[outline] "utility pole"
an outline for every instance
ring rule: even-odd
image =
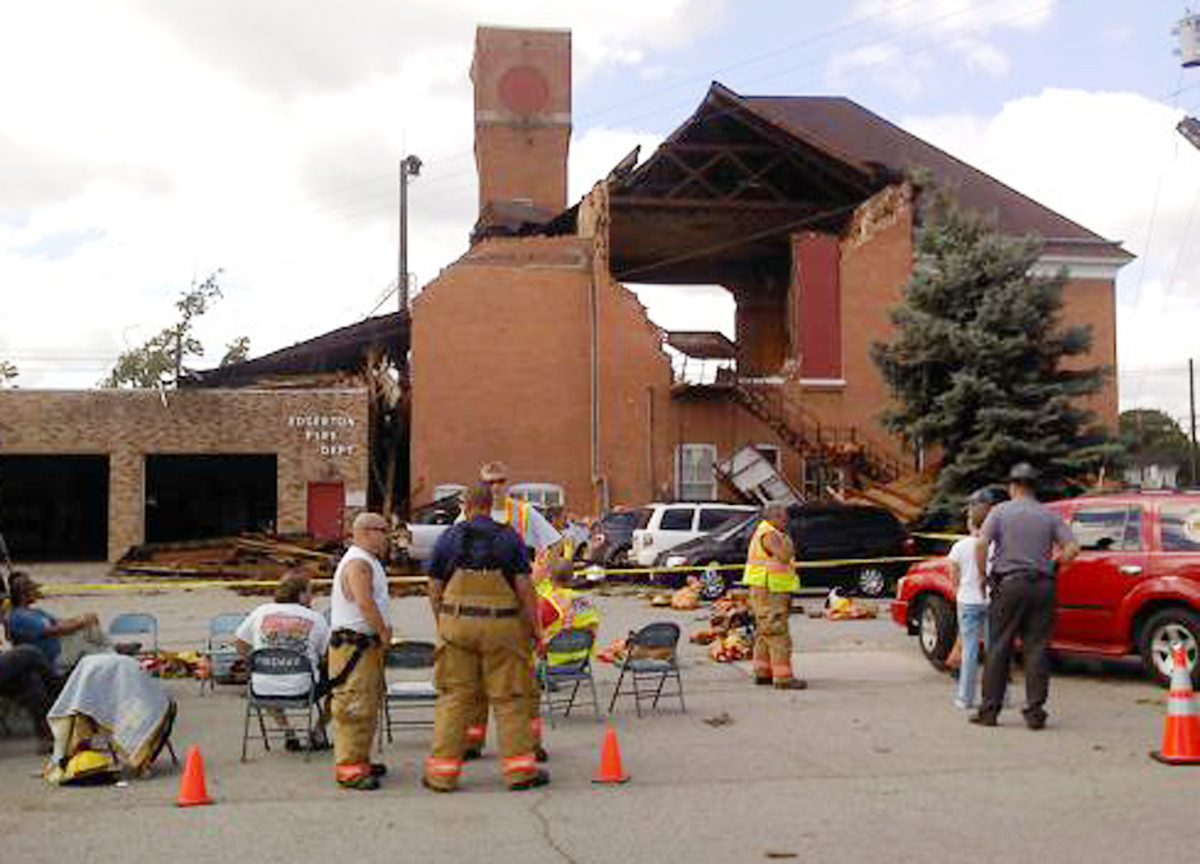
[[[403,313],[407,313],[409,300],[409,275],[407,257],[407,189],[409,178],[419,176],[422,163],[419,157],[410,154],[400,161],[399,211],[399,252],[397,282],[399,310]]]
[[[1200,487],[1200,477],[1197,473],[1197,442],[1194,362],[1190,357],[1188,361],[1189,381],[1190,423],[1191,442],[1190,453],[1190,486],[1195,487]]]

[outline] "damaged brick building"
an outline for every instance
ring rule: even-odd
[[[640,164],[635,150],[570,208],[565,197],[570,128],[570,33],[480,27],[473,67],[479,214],[470,249],[421,291],[412,306],[411,501],[423,504],[437,484],[469,481],[480,462],[497,458],[507,460],[516,479],[560,483],[570,509],[586,512],[664,497],[724,497],[720,465],[748,445],[769,459],[795,489],[878,499],[901,509],[912,504],[920,459],[879,425],[889,392],[869,356],[870,345],[890,334],[889,309],[897,304],[912,267],[915,193],[906,178],[919,167],[935,181],[954,185],[964,206],[994,213],[1002,232],[1043,238],[1042,268],[1067,268],[1064,321],[1092,325],[1094,340],[1088,362],[1116,366],[1114,278],[1131,256],[1121,248],[842,97],[744,97],[715,82],[696,111]],[[664,333],[650,321],[636,295],[623,284],[723,285],[736,301],[734,341],[716,333]],[[675,375],[664,346],[722,366],[712,381],[682,380]],[[1106,425],[1116,428],[1117,384],[1112,380],[1091,404]]]

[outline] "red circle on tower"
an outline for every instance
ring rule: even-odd
[[[549,84],[542,72],[531,66],[523,65],[510,68],[502,76],[499,83],[499,94],[502,104],[510,110],[520,115],[531,115],[545,108],[549,102],[550,94]]]

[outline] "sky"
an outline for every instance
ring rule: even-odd
[[[570,27],[573,46],[573,131],[569,172],[574,201],[637,143],[644,156],[694,111],[714,79],[743,95],[844,95],[1128,249],[1138,257],[1118,278],[1118,364],[1122,408],[1155,407],[1187,419],[1187,357],[1200,358],[1200,248],[1188,241],[1200,228],[1200,152],[1173,130],[1180,116],[1200,113],[1200,69],[1183,69],[1172,29],[1186,9],[1166,0],[854,0],[512,0],[504,5],[465,0],[13,0],[0,8],[0,359],[16,364],[20,388],[88,388],[106,375],[119,355],[175,321],[174,300],[217,269],[224,296],[195,328],[208,353],[190,365],[212,367],[235,337],[249,335],[253,357],[396,307],[398,164],[405,154],[418,154],[425,166],[409,188],[409,260],[416,291],[464,252],[477,211],[469,66],[477,24]],[[674,329],[732,329],[733,303],[720,288],[637,287],[655,323]]]

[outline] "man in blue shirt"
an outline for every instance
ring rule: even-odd
[[[66,672],[58,667],[59,656],[62,650],[61,637],[100,625],[97,616],[91,613],[61,620],[42,610],[32,607],[42,597],[41,586],[27,574],[19,572],[10,578],[10,591],[12,608],[7,621],[8,636],[13,645],[28,644],[34,646],[43,654],[57,673]]]

